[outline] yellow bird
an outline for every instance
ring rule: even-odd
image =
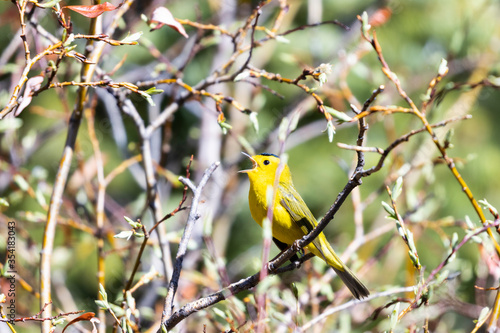
[[[317,225],[317,221],[299,194],[294,187],[289,167],[285,164],[281,173],[274,203],[272,229],[273,239],[280,250],[284,250],[296,240],[301,238],[310,232]],[[268,191],[268,187],[272,187],[275,181],[275,177],[280,161],[279,157],[273,154],[263,154],[252,156],[245,154],[253,163],[253,169],[239,171],[247,174],[250,180],[249,205],[253,219],[262,227],[262,222],[267,215],[269,201],[266,196],[273,191]],[[338,257],[322,232],[318,237],[305,248],[329,264],[349,289],[355,298],[359,299],[369,295],[369,291],[363,284]]]

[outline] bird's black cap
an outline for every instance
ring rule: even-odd
[[[274,154],[268,153],[263,153],[259,155],[266,156],[273,156],[277,158],[278,158],[280,157]]]

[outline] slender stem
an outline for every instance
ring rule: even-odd
[[[184,257],[187,251],[187,247],[195,222],[199,219],[198,208],[203,188],[204,188],[212,174],[220,164],[220,162],[215,162],[206,170],[200,182],[193,192],[194,195],[192,201],[191,208],[183,235],[180,242],[172,275],[170,281],[162,315],[162,324],[166,318],[170,318],[173,310],[173,302],[178,286],[178,282],[182,268]],[[192,183],[187,179],[181,177],[178,179],[186,185],[191,187]]]
[[[59,168],[57,172],[48,212],[43,238],[40,263],[40,307],[42,308],[47,303],[51,303],[51,263],[55,234],[63,192],[68,178],[71,163],[75,147],[76,140],[81,121],[83,110],[86,100],[88,87],[80,87],[77,96],[77,101],[69,122],[66,141],[60,163]],[[107,32],[111,35],[116,28],[119,20],[129,7],[133,0],[127,0],[115,14],[113,22]],[[96,66],[84,62],[81,73],[81,81],[91,82]],[[88,58],[92,63],[97,64],[101,56],[105,44],[103,43],[95,47],[92,52],[88,54]],[[50,333],[52,326],[50,321],[44,321],[42,325],[42,333]],[[50,305],[44,308],[42,316],[46,317],[50,317],[52,307]],[[90,34],[94,34],[96,29],[97,20],[91,20]],[[105,328],[104,319],[99,326],[101,333]],[[93,45],[93,40],[88,40],[88,46]]]

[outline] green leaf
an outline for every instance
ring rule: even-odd
[[[408,254],[414,266],[418,269],[420,269],[421,265],[419,261],[418,255],[417,257],[412,251],[408,251]]]
[[[328,139],[330,143],[333,142],[334,136],[336,132],[335,131],[335,126],[334,126],[332,121],[328,121],[327,126]]]
[[[99,300],[95,300],[96,305],[101,309],[109,310],[108,309],[110,308],[108,302],[106,301]]]
[[[294,296],[298,301],[299,297],[299,294],[298,289],[296,283],[293,283],[292,281],[291,288]]]
[[[110,312],[111,311],[114,312],[117,317],[120,317],[125,315],[125,310],[121,308],[121,307],[112,303],[108,303]]]
[[[416,254],[417,252],[416,248],[414,243],[413,234],[410,230],[406,230],[406,234],[409,248],[410,248],[410,250]]]
[[[368,15],[366,11],[364,11],[361,16],[362,20],[362,26],[363,34],[367,34],[371,27],[372,26],[368,23],[369,21]]]
[[[148,102],[151,106],[155,106],[155,104],[151,97],[151,95],[144,91],[138,91],[139,95],[148,101]]]
[[[249,118],[251,122],[256,133],[260,132],[259,131],[259,124],[257,116],[258,116],[258,113],[254,112],[251,112],[249,116]]]
[[[479,200],[480,205],[481,204],[486,208],[492,211],[494,215],[498,215],[498,210],[493,206],[485,199],[481,200]]]
[[[26,191],[29,189],[29,185],[26,181],[21,175],[17,174],[13,176],[13,179],[14,181],[22,191]]]
[[[482,322],[486,321],[486,320],[490,314],[490,310],[489,307],[484,307],[481,311],[479,316],[477,320],[478,322]]]
[[[495,77],[497,76],[490,75],[489,77],[488,75],[488,80],[493,84],[497,86],[500,86],[500,77]]]
[[[148,88],[150,89],[143,91],[146,93],[150,95],[160,94],[164,92],[164,90],[160,89],[155,88],[157,87],[151,87],[153,88]]]
[[[283,36],[277,35],[275,38],[277,42],[284,44],[289,44],[290,42],[291,41]]]
[[[398,198],[402,191],[403,179],[403,177],[399,176],[392,190],[392,198],[394,201]]]
[[[289,127],[289,131],[292,132],[297,128],[300,117],[300,112],[296,112],[292,114],[290,121]]]
[[[100,282],[99,287],[99,292],[103,299],[103,300],[107,302],[107,294],[103,285]]]
[[[2,197],[0,197],[0,206],[10,207],[9,206],[9,202],[7,201],[8,200]]]
[[[20,128],[23,124],[23,120],[20,118],[5,118],[0,121],[0,133],[3,133],[9,130],[15,130]]]
[[[114,238],[125,239],[129,240],[132,236],[135,233],[131,230],[127,230],[129,231],[121,231],[120,233],[116,234],[113,236]]]
[[[465,218],[465,222],[467,225],[469,229],[474,229],[475,226],[474,225],[472,221],[468,215],[466,215]]]
[[[393,331],[398,321],[399,308],[400,304],[399,301],[398,303],[396,303],[394,307],[392,312],[391,313],[391,331]]]
[[[387,203],[383,201],[381,203],[386,212],[390,215],[391,218],[396,218],[395,212],[393,208]]]
[[[124,218],[126,221],[126,222],[130,224],[135,223],[135,221],[134,221],[128,217],[126,216],[124,216]]]
[[[278,131],[278,139],[280,142],[284,142],[286,139],[288,132],[290,121],[288,117],[284,117],[281,122]]]
[[[438,285],[445,281],[448,278],[449,274],[449,270],[445,270],[438,274],[437,273],[436,280],[436,285]]]
[[[65,318],[57,318],[59,319],[55,319],[51,321],[52,325],[55,326],[63,324],[66,320]]]
[[[43,193],[39,187],[38,187],[35,192],[35,197],[37,201],[40,206],[45,207],[47,204],[46,200],[43,194]]]
[[[221,128],[224,135],[226,135],[228,130],[232,129],[232,126],[226,122],[224,121],[222,122],[218,122],[218,123]]]
[[[125,38],[121,40],[121,43],[133,43],[137,44],[137,41],[143,34],[142,30],[131,35],[129,33]]]
[[[444,141],[445,145],[449,147],[451,144],[451,140],[454,134],[454,129],[452,128],[449,130],[448,130],[445,136],[445,140]]]
[[[212,236],[213,230],[213,218],[212,214],[208,214],[210,215],[203,219],[203,236],[210,237]]]
[[[451,248],[454,249],[458,244],[458,235],[455,231],[452,236],[451,244]]]
[[[226,314],[221,310],[215,307],[214,306],[213,311],[215,314],[216,315],[222,318],[223,319],[227,318],[226,317]]]
[[[49,8],[53,7],[61,1],[62,0],[52,0],[50,1],[49,1],[45,3],[38,3],[37,5],[40,7],[45,8]]]
[[[137,229],[142,227],[142,223],[135,221],[134,221],[128,217],[126,216],[124,216],[125,221],[135,229]]]
[[[352,121],[352,118],[350,117],[345,113],[337,110],[333,108],[328,106],[324,106],[325,110],[335,118],[339,120],[341,123],[344,122],[348,122]]]
[[[250,77],[250,72],[246,71],[244,71],[240,73],[234,78],[234,80],[232,81],[236,82],[240,81],[249,77]]]

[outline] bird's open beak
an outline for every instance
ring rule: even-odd
[[[248,173],[252,171],[257,167],[257,163],[251,156],[244,152],[241,153],[244,154],[246,156],[252,161],[253,165],[252,169],[242,170],[239,171],[239,173]]]

